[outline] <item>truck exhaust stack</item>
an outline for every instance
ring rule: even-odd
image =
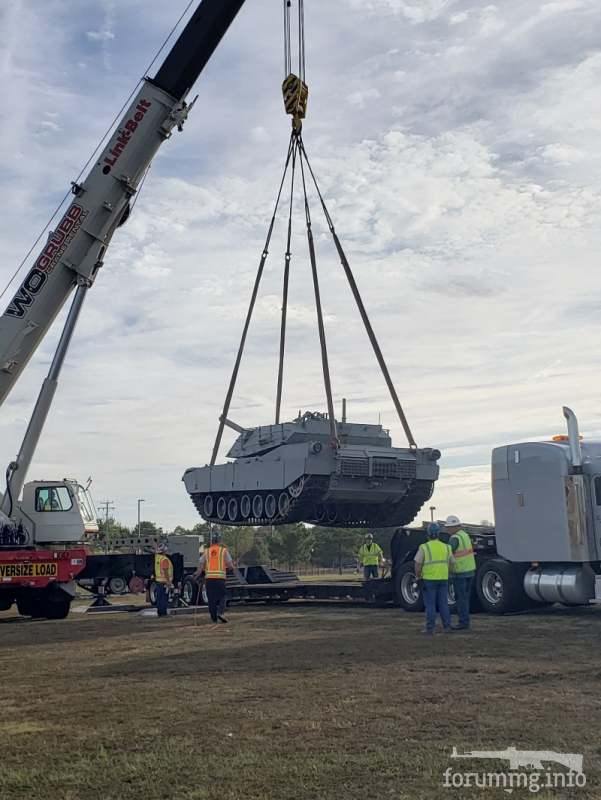
[[[578,473],[582,471],[582,452],[581,448],[579,430],[577,418],[574,412],[569,407],[563,406],[563,414],[567,421],[568,433],[568,438],[570,449],[572,465]]]

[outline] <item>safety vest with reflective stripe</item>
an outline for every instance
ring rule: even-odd
[[[155,564],[154,569],[155,581],[159,583],[173,583],[173,565],[170,559],[163,554],[155,554]]]
[[[424,558],[421,575],[424,580],[448,580],[449,576],[449,564],[452,554],[450,546],[439,540],[430,540],[420,545],[419,549],[423,552]]]
[[[453,534],[451,538],[456,537],[458,541],[458,548],[453,553],[455,564],[454,570],[456,574],[475,571],[476,565],[471,537],[463,529]]]
[[[227,551],[225,547],[219,544],[215,544],[210,546],[206,553],[205,576],[208,579],[226,579],[226,560],[225,555]]]
[[[370,545],[364,543],[359,550],[359,556],[362,566],[378,566],[383,555],[382,548],[375,542]]]

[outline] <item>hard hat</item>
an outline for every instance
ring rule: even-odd
[[[436,522],[432,522],[428,524],[427,530],[427,534],[428,538],[437,538],[441,531],[440,527]]]
[[[214,544],[220,543],[221,539],[221,535],[220,531],[214,530],[216,531],[212,531],[210,539],[211,539],[211,543]]]
[[[453,527],[462,525],[460,520],[457,516],[453,515],[449,515],[446,520],[445,523],[445,527]]]
[[[372,533],[367,533],[365,537],[367,539],[372,539],[374,538]]]
[[[157,551],[160,553],[166,553],[168,549],[168,547],[167,543],[161,542],[159,542],[157,546]]]

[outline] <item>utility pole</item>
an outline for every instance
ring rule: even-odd
[[[109,546],[110,533],[109,526],[109,512],[114,511],[115,507],[113,501],[108,500],[106,501],[102,501],[99,505],[100,509],[104,511],[104,544],[105,552],[108,552]]]
[[[99,507],[104,511],[105,519],[105,523],[108,529],[109,512],[115,510],[115,506],[113,501],[107,500],[108,501],[103,501],[99,503]]]
[[[141,503],[145,502],[146,501],[142,498],[137,499],[137,534],[139,539],[140,537],[141,532],[141,528],[140,509]]]

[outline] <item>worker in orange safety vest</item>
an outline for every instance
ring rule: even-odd
[[[220,623],[224,624],[228,622],[224,615],[226,600],[226,573],[228,568],[233,569],[233,560],[226,546],[221,543],[221,534],[217,531],[213,531],[211,538],[211,544],[200,558],[199,566],[193,577],[199,578],[204,572],[209,613],[214,628]]]
[[[160,617],[166,617],[168,612],[169,591],[173,588],[173,564],[167,553],[168,549],[167,545],[163,543],[159,543],[156,548],[155,555],[154,571],[155,591],[157,614]]]

